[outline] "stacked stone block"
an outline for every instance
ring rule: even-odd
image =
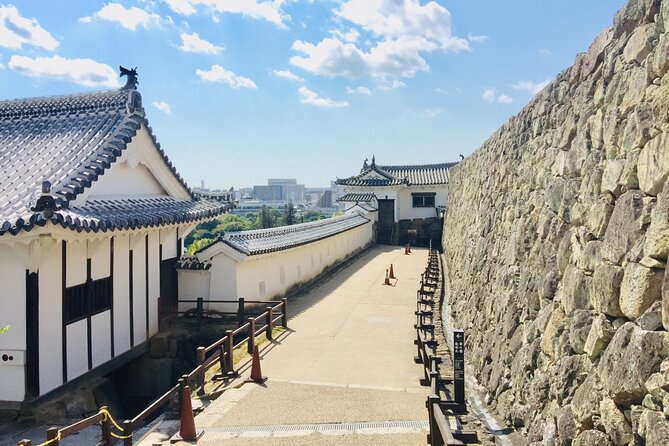
[[[487,401],[512,425],[523,431],[532,445],[669,445],[669,273],[666,267],[669,239],[669,0],[632,0],[617,13],[613,26],[605,30],[577,60],[468,158],[451,171],[448,208],[445,218],[443,241],[455,321],[468,332],[469,362],[478,381],[488,390]]]

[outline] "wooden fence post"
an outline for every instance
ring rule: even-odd
[[[233,330],[227,330],[226,333],[225,349],[227,354],[225,372],[223,373],[228,374],[234,372],[234,360],[233,356],[234,342]]]
[[[206,348],[201,346],[197,348],[196,353],[196,367],[200,366],[200,365],[204,364],[206,356]],[[203,366],[201,372],[198,376],[198,383],[197,381],[198,389],[198,395],[204,395],[205,377],[206,370]]]
[[[196,309],[197,313],[197,330],[200,331],[202,326],[203,312],[203,298],[198,296],[197,301],[197,305]]]
[[[123,436],[125,437],[123,440],[123,446],[133,446],[133,432],[132,421],[130,420],[125,420],[123,423]]]
[[[244,323],[244,315],[245,311],[244,309],[245,301],[243,297],[238,298],[238,308],[237,313],[238,327],[241,327]]]
[[[110,428],[110,421],[106,415],[100,423],[101,431],[101,438],[103,446],[112,446],[112,440]],[[100,409],[101,413],[103,411],[108,411],[108,407],[103,405]]]
[[[58,430],[60,429],[56,427],[52,427],[47,430],[46,438],[48,442],[50,440],[56,440],[49,444],[55,446],[60,446],[60,440],[57,439],[59,434]]]
[[[266,319],[266,338],[269,340],[273,339],[272,338],[272,334],[273,312],[273,307],[269,305],[266,309],[267,318]]]
[[[287,298],[283,298],[282,301],[282,325],[284,329],[288,329],[288,303]]]
[[[255,343],[255,320],[253,317],[249,317],[248,320],[248,343],[247,350],[249,354],[253,354],[254,347]]]

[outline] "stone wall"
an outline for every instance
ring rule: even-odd
[[[616,16],[612,28],[605,30],[577,60],[471,156],[452,170],[448,210],[445,218],[443,240],[454,320],[467,331],[468,361],[477,380],[488,390],[487,400],[508,422],[521,430],[533,445],[669,445],[669,280],[665,275],[669,234],[669,0],[631,0]]]

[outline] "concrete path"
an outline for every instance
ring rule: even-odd
[[[262,373],[270,378],[264,385],[244,384],[225,392],[195,418],[197,427],[205,432],[198,445],[228,444],[235,445],[302,445],[413,445],[426,443],[427,413],[424,405],[428,389],[419,385],[421,366],[413,363],[415,353],[414,336],[416,291],[427,261],[427,250],[414,249],[411,255],[404,255],[404,248],[377,246],[322,285],[289,305],[289,330],[272,344],[265,344],[261,351]],[[391,287],[383,285],[386,269],[392,262],[396,278]]]

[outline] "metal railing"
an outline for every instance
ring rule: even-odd
[[[420,381],[422,385],[430,387],[430,394],[427,399],[426,406],[428,411],[429,425],[428,443],[433,446],[457,446],[472,442],[477,442],[477,435],[475,431],[461,429],[455,415],[467,413],[464,391],[464,333],[458,330],[454,331],[454,347],[453,351],[454,379],[442,377],[440,370],[442,359],[437,353],[438,341],[435,334],[437,320],[435,320],[435,306],[439,305],[439,298],[436,294],[441,280],[441,268],[438,251],[433,250],[430,242],[430,249],[428,255],[428,264],[425,270],[421,275],[420,287],[417,292],[416,321],[414,325],[416,336],[414,343],[417,347],[417,354],[414,358],[415,362],[423,365],[423,377]],[[453,384],[454,398],[442,398],[448,384]],[[456,427],[452,428],[447,415],[455,421]]]
[[[60,441],[69,436],[76,434],[93,425],[99,425],[102,431],[101,442],[96,446],[112,446],[114,438],[123,440],[123,446],[133,446],[133,433],[151,416],[168,405],[173,405],[176,411],[180,411],[182,406],[181,401],[183,389],[187,386],[201,395],[205,394],[206,372],[218,363],[222,371],[213,377],[226,379],[238,376],[234,361],[234,350],[247,343],[247,352],[252,353],[256,343],[256,338],[264,332],[267,339],[272,339],[274,326],[280,325],[284,329],[288,329],[288,302],[285,298],[280,301],[246,301],[246,303],[263,304],[273,304],[266,307],[265,311],[256,317],[249,317],[246,323],[233,330],[227,330],[224,336],[210,345],[198,347],[196,351],[196,367],[188,374],[182,376],[176,384],[133,418],[117,424],[105,406],[96,414],[63,428],[52,427],[47,430],[47,441],[37,446],[60,446]],[[31,440],[20,440],[18,446],[32,446]],[[235,336],[243,338],[234,344]],[[112,427],[119,431],[119,433],[112,432]],[[230,301],[211,301],[229,303]]]

